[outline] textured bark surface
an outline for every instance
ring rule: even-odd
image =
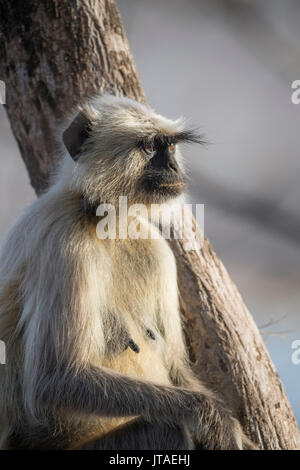
[[[38,193],[43,190],[47,184],[49,172],[55,161],[55,151],[54,138],[58,122],[77,105],[84,97],[104,91],[123,94],[139,100],[145,100],[115,2],[107,0],[79,0],[75,1],[59,0],[15,0],[11,2],[0,0],[1,43],[0,50],[0,77],[7,85],[7,112],[23,158],[28,169],[32,185]]]
[[[145,99],[116,6],[112,0],[41,0],[12,1],[0,0],[0,79],[5,81],[7,88],[7,112],[23,158],[27,167],[33,187],[39,193],[46,187],[49,173],[55,162],[55,147],[53,137],[58,123],[76,105],[87,96],[104,91],[123,94],[141,101]],[[205,239],[204,246],[188,252],[184,241],[172,241],[171,244],[177,260],[182,313],[191,360],[198,375],[220,394],[242,423],[248,435],[264,449],[293,449],[297,447],[299,431],[286,395],[255,324],[226,270],[214,252],[209,242]]]

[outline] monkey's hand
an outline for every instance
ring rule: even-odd
[[[245,435],[238,421],[231,415],[229,411],[225,409],[219,401],[212,398],[208,398],[204,400],[202,395],[200,403],[196,403],[191,411],[191,415],[187,422],[188,427],[194,439],[196,449],[219,450],[234,450],[257,449]]]

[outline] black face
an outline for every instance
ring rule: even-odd
[[[149,161],[145,168],[140,184],[141,189],[146,198],[149,202],[162,201],[179,196],[183,191],[185,186],[183,176],[175,157],[176,149],[176,140],[169,137],[159,137],[150,142],[151,141],[145,141],[141,143],[142,150]]]

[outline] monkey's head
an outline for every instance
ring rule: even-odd
[[[77,113],[69,126],[63,133],[63,141],[70,155],[76,163],[73,167],[73,184],[92,205],[101,202],[117,203],[119,196],[126,196],[131,203],[142,203],[146,204],[166,202],[179,196],[184,190],[185,185],[180,151],[178,145],[182,142],[196,142],[201,143],[201,137],[193,131],[185,129],[182,119],[172,121],[157,114],[151,109],[137,102],[127,98],[121,98],[109,95],[103,95],[92,100]]]

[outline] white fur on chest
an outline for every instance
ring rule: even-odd
[[[116,303],[116,309],[122,307],[124,311],[129,311],[136,319],[147,312],[149,316],[156,311],[159,304],[165,301],[169,303],[171,295],[177,297],[177,291],[176,268],[175,260],[172,252],[165,240],[162,239],[158,240],[120,240],[112,241],[105,254],[111,258],[111,270],[108,279],[109,286],[106,287],[112,292],[112,297]]]

